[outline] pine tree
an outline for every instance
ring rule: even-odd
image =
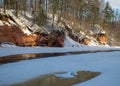
[[[109,2],[107,2],[104,10],[104,22],[108,24],[108,23],[112,23],[112,22],[114,18],[114,11],[113,11],[111,6],[110,6]]]

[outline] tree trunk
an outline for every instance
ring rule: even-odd
[[[4,12],[6,15],[6,1],[4,0]]]
[[[15,7],[16,11],[16,15],[18,18],[18,2],[16,0],[15,5],[16,3],[16,9]]]

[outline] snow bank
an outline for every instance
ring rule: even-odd
[[[76,42],[69,37],[70,36],[66,36],[64,43],[64,47],[81,47],[81,44]]]
[[[82,47],[74,47],[76,48],[70,47],[59,48],[51,47],[3,47],[5,48],[0,47],[0,57],[10,55],[23,54],[27,54],[28,52],[28,54],[32,53],[30,54],[35,53],[51,53],[56,52],[57,53],[66,52],[70,52],[74,51],[72,52],[77,51],[83,51],[98,50],[120,50],[120,48],[116,48],[112,47],[114,48],[110,47],[100,46],[96,47],[90,46],[84,46]]]

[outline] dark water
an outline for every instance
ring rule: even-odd
[[[84,54],[91,53],[104,52],[109,52],[120,51],[120,50],[94,50],[92,51],[81,51],[71,52],[57,53],[43,53],[37,54],[39,53],[35,54],[37,53],[33,54],[24,54],[12,55],[8,56],[0,57],[0,64],[11,63],[12,62],[16,62],[24,60],[36,59],[37,58],[42,58],[55,57],[60,56],[71,55]]]
[[[53,74],[45,75],[31,80],[27,81],[26,82],[13,85],[11,86],[71,86],[75,84],[80,84],[78,83],[84,82],[93,78],[101,74],[98,72],[83,71],[78,71],[76,76],[73,78],[61,78],[57,77]]]

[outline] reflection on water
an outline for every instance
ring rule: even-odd
[[[40,58],[50,57],[54,57],[68,55],[72,55],[83,54],[92,53],[103,52],[107,52],[120,51],[120,50],[95,50],[93,51],[80,51],[70,52],[66,52],[60,53],[62,52],[56,53],[47,53],[33,54],[25,54],[13,55],[0,57],[0,64],[3,64],[13,62],[17,62],[22,60],[26,60]]]
[[[76,76],[73,78],[61,78],[54,76],[54,74],[47,75],[36,78],[29,81],[23,82],[25,83],[21,83],[14,85],[11,86],[70,86],[83,82],[91,79],[101,74],[98,72],[83,71],[78,71]]]
[[[39,58],[51,57],[60,56],[66,55],[66,53],[41,53],[39,54],[25,54],[13,55],[0,57],[0,64],[11,63],[12,62],[16,62],[24,60],[27,60]]]

